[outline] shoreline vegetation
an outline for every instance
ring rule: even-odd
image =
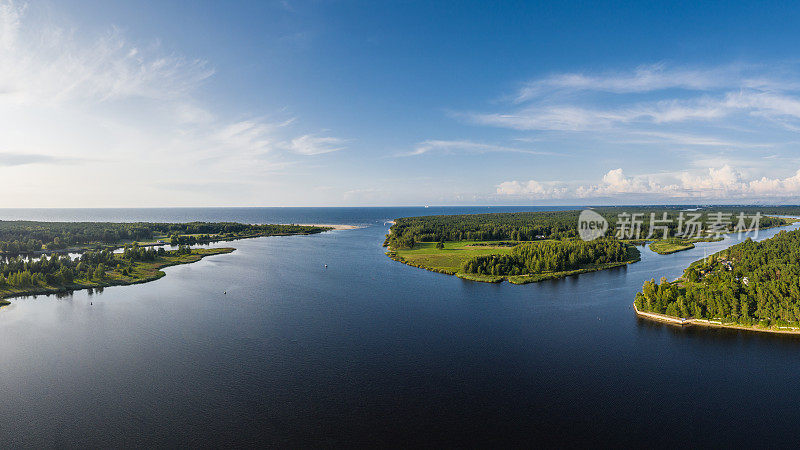
[[[782,230],[771,238],[758,242],[748,239],[691,264],[685,270],[682,276],[671,282],[662,277],[658,283],[653,279],[646,281],[635,297],[634,310],[639,318],[680,326],[700,326],[782,334],[800,334],[800,230],[796,229],[791,231]]]
[[[337,229],[352,229],[356,227],[344,225],[252,225],[236,223],[123,223],[0,221],[0,306],[9,305],[8,298],[45,294],[59,294],[78,290],[144,283],[158,279],[166,274],[159,269],[175,265],[193,263],[207,256],[230,253],[234,248],[190,248],[193,245],[269,236],[309,235]],[[178,247],[174,250],[166,250],[166,246]],[[79,257],[73,258],[69,254],[80,253]],[[124,248],[122,253],[113,251]]]
[[[90,277],[74,279],[70,282],[66,282],[51,284],[46,281],[33,285],[14,287],[0,287],[0,307],[11,303],[6,299],[17,297],[66,293],[78,290],[140,284],[160,279],[166,275],[161,269],[172,266],[196,262],[208,256],[231,253],[236,250],[233,247],[216,248],[190,249],[189,253],[167,252],[150,261],[136,261],[121,270],[116,269],[103,271],[101,275],[95,276],[94,271]],[[124,261],[123,254],[114,254],[113,258],[120,262]]]

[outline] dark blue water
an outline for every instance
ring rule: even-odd
[[[0,217],[59,220],[230,220],[251,222],[356,223],[366,227],[311,236],[261,238],[230,243],[238,251],[167,269],[167,277],[145,285],[107,288],[101,292],[18,299],[0,312],[0,446],[178,446],[269,445],[273,446],[396,445],[602,444],[664,446],[684,444],[717,446],[792,445],[800,416],[800,342],[797,338],[698,328],[683,329],[637,320],[630,304],[645,278],[677,277],[688,263],[733,243],[732,239],[661,257],[643,248],[641,262],[621,268],[524,286],[475,283],[402,265],[383,256],[384,220],[401,216],[443,212],[435,208],[267,209],[160,210],[0,211]],[[488,208],[451,208],[446,213],[481,212]]]

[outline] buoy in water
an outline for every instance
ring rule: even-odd
[[[323,266],[326,268],[329,266],[326,264]]]

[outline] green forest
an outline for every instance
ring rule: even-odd
[[[510,254],[498,255],[478,256],[464,262],[462,268],[463,272],[484,275],[510,276],[548,272],[558,272],[578,269],[590,264],[601,264],[625,261],[628,257],[628,245],[612,238],[603,238],[588,242],[578,240],[531,242],[518,245],[511,250]]]
[[[425,216],[400,218],[395,220],[384,244],[395,249],[412,248],[417,242],[476,241],[497,241],[502,240],[525,241],[578,237],[578,220],[581,210],[531,212]],[[662,238],[665,230],[670,238],[678,234],[679,214],[700,214],[697,224],[705,230],[711,228],[714,213],[724,213],[731,222],[719,232],[732,231],[737,224],[737,215],[743,213],[750,215],[761,212],[759,227],[765,228],[788,224],[785,219],[762,216],[767,214],[784,215],[800,214],[800,207],[739,208],[733,207],[713,207],[684,212],[685,206],[653,206],[649,207],[605,207],[592,209],[610,222],[605,236],[615,236],[620,214],[639,215],[642,239],[649,234],[651,213],[657,219],[653,224],[653,238]]]
[[[646,281],[635,299],[636,307],[642,311],[660,313],[675,317],[707,319],[750,326],[754,325],[779,327],[800,325],[800,230],[782,231],[772,238],[759,242],[749,239],[693,264],[685,270],[683,277],[670,283],[664,277],[658,283],[654,280]]]
[[[68,249],[78,251],[90,249],[98,250],[109,247],[118,247],[126,243],[149,241],[156,239],[163,239],[175,245],[183,244],[188,245],[248,237],[276,235],[305,234],[319,233],[330,229],[326,227],[270,224],[254,225],[228,222],[212,223],[208,222],[166,223],[64,222],[0,221],[0,253],[8,256]]]

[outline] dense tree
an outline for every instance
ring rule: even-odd
[[[590,264],[600,264],[625,261],[628,256],[628,245],[613,238],[603,238],[588,242],[577,240],[550,241],[523,243],[513,248],[510,254],[481,256],[470,259],[463,264],[462,270],[467,273],[504,276],[572,270],[580,268]]]
[[[663,278],[658,284],[653,279],[644,283],[642,292],[636,294],[635,303],[640,310],[667,314],[673,316],[712,319],[751,325],[759,322],[766,325],[800,324],[800,230],[782,231],[772,238],[759,242],[748,240],[695,263],[685,270],[683,278],[672,283]]]
[[[177,250],[167,251],[163,248],[144,248],[135,246],[126,247],[122,254],[115,254],[109,250],[95,251],[88,251],[76,258],[72,258],[66,255],[43,255],[39,258],[26,258],[21,256],[0,261],[0,289],[11,287],[16,288],[25,288],[51,286],[67,287],[79,281],[94,282],[100,282],[108,279],[108,272],[115,270],[126,277],[131,274],[130,270],[134,262],[141,261],[145,262],[156,261],[161,257],[191,254],[193,250],[188,246],[180,246]]]

